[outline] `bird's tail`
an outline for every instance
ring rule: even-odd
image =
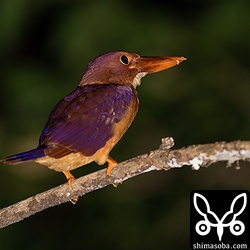
[[[28,151],[21,153],[6,157],[7,158],[0,159],[0,162],[2,162],[6,164],[14,165],[19,164],[24,162],[28,162],[44,156],[45,156],[45,151],[44,153],[45,148],[43,147],[38,147],[38,148]]]

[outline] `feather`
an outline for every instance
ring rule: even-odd
[[[124,116],[130,105],[132,100],[137,97],[136,92],[129,86],[114,84],[93,84],[80,87],[60,101],[53,110],[39,140],[40,146],[46,146],[45,153],[49,156],[59,158],[64,156],[73,152],[81,152],[83,155],[88,156],[92,155],[98,150],[103,147],[106,143],[114,134],[114,124],[120,122]]]

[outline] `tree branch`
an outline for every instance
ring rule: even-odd
[[[46,209],[69,201],[76,196],[82,196],[90,192],[103,188],[112,183],[116,185],[124,181],[140,174],[155,170],[169,170],[172,168],[179,168],[185,165],[191,166],[193,170],[197,170],[201,167],[208,166],[216,162],[223,161],[227,161],[229,165],[240,160],[249,161],[250,157],[250,141],[219,142],[215,143],[199,145],[195,145],[184,148],[172,150],[174,142],[172,137],[162,139],[162,143],[159,149],[152,151],[147,154],[141,155],[118,164],[111,172],[111,180],[108,179],[104,169],[76,179],[73,183],[73,191],[69,189],[67,183],[51,189],[5,208],[0,210],[0,228],[2,228],[22,220],[36,213]]]

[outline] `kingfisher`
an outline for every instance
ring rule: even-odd
[[[106,170],[107,176],[110,177],[111,170],[118,163],[108,155],[129,127],[134,119],[138,110],[139,102],[136,87],[140,85],[142,77],[148,74],[164,70],[179,64],[187,58],[181,57],[142,57],[137,54],[124,51],[112,51],[97,57],[89,63],[79,84],[76,89],[65,97],[54,107],[40,136],[37,148],[1,159],[0,161],[6,164],[14,165],[26,162],[34,161],[49,168],[63,173],[66,177],[70,188],[72,189],[72,183],[75,179],[71,172],[73,170],[94,161],[98,164],[102,165],[107,162],[108,166]]]

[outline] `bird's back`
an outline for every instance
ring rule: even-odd
[[[92,84],[79,87],[60,101],[53,110],[43,131],[40,136],[38,148],[30,152],[29,157],[25,160],[34,160],[39,163],[58,171],[64,171],[76,168],[95,160],[98,164],[104,164],[110,151],[125,132],[134,118],[138,109],[138,100],[136,91],[133,87],[128,85],[108,84]],[[25,152],[16,157],[7,157],[4,161],[11,164],[11,160],[15,159],[15,164],[19,163],[18,159],[23,162]],[[37,157],[37,151],[44,153],[43,157],[41,154]],[[75,159],[76,163],[72,165],[72,159]],[[69,165],[70,169],[66,169]]]

